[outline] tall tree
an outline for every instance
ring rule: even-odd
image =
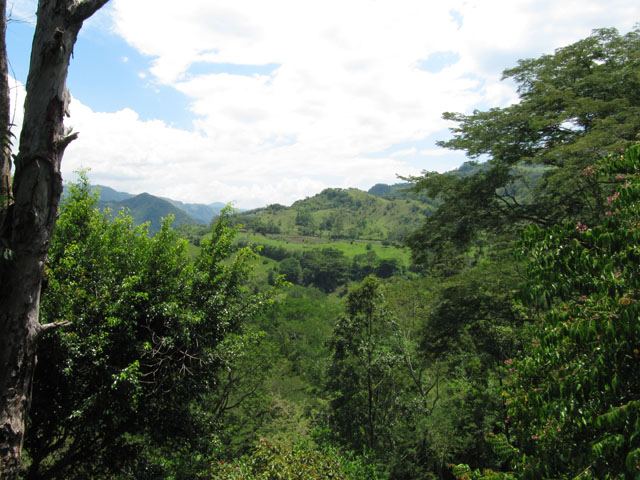
[[[175,470],[199,469],[212,452],[210,439],[220,415],[253,394],[253,385],[244,386],[242,356],[262,359],[261,368],[252,363],[251,375],[270,365],[263,353],[256,354],[258,340],[242,332],[243,325],[264,305],[264,295],[249,295],[245,284],[253,254],[249,248],[239,249],[234,244],[235,230],[228,228],[226,210],[222,213],[193,263],[189,259],[186,242],[180,239],[166,218],[160,232],[149,238],[146,226],[133,227],[132,218],[122,212],[114,218],[97,210],[97,197],[91,194],[87,178],[81,175],[79,184],[68,185],[48,255],[40,311],[42,321],[66,320],[72,325],[47,333],[38,345],[39,364],[33,380],[33,399],[25,445],[30,461],[24,470],[24,479],[72,479],[117,476],[125,470],[132,478],[166,478]],[[185,472],[181,478],[195,478]],[[244,393],[238,396],[238,384]]]
[[[39,303],[44,264],[56,218],[62,187],[61,162],[65,148],[78,136],[64,129],[63,117],[68,114],[69,94],[65,84],[69,63],[78,34],[85,21],[109,0],[39,0],[36,29],[32,46],[30,66],[27,82],[23,124],[12,184],[12,204],[2,204],[4,221],[0,239],[12,253],[11,260],[0,259],[0,479],[17,479],[20,461],[33,374],[36,362],[36,345],[41,334],[56,325],[40,325],[39,320]],[[8,186],[10,173],[7,159],[3,155],[0,184]],[[5,137],[9,129],[8,118],[0,111],[0,125]],[[6,75],[6,67],[0,67],[0,73]],[[0,55],[0,60],[6,61],[6,55]],[[4,31],[5,21],[3,16],[2,27]]]
[[[505,394],[514,426],[514,440],[523,455],[513,465],[523,473],[522,478],[637,478],[640,471],[640,384],[638,339],[640,335],[640,233],[638,222],[640,211],[640,144],[628,148],[624,156],[611,156],[586,173],[617,183],[617,189],[605,202],[604,220],[599,224],[575,223],[543,230],[532,225],[523,233],[522,250],[530,262],[528,270],[529,286],[523,298],[533,303],[545,302],[551,307],[533,327],[534,340],[525,350],[525,356],[513,363],[515,373]]]
[[[390,449],[389,436],[384,434],[398,410],[397,400],[399,387],[396,368],[401,362],[400,355],[394,349],[390,335],[395,322],[384,306],[379,282],[374,276],[369,276],[347,296],[346,314],[337,320],[333,333],[328,342],[333,355],[328,371],[327,389],[331,394],[332,419],[341,438],[355,450],[363,446],[370,450]]]
[[[532,308],[531,341],[526,343],[522,357],[507,360],[511,374],[503,392],[509,415],[506,422],[512,425],[510,440],[503,435],[489,437],[496,453],[509,463],[510,472],[502,474],[486,470],[473,472],[466,464],[453,471],[459,479],[537,479],[541,478],[610,479],[637,479],[640,468],[640,377],[638,368],[640,328],[640,230],[637,225],[640,212],[640,144],[629,146],[623,156],[611,156],[585,172],[617,183],[616,191],[605,201],[604,221],[594,224],[579,222],[544,229],[531,225],[523,232],[520,248],[528,263],[528,285],[521,296]]]
[[[621,35],[614,29],[595,30],[591,36],[539,58],[520,60],[517,67],[504,71],[503,78],[513,80],[517,85],[520,102],[510,106],[465,114],[446,112],[444,118],[458,123],[452,128],[453,138],[439,144],[444,147],[464,151],[473,159],[489,158],[479,175],[461,178],[450,174],[438,175],[434,171],[413,179],[417,188],[442,199],[442,203],[435,215],[428,218],[421,229],[407,240],[419,262],[426,263],[429,259],[428,251],[446,253],[466,245],[482,232],[517,230],[526,222],[546,226],[574,218],[589,222],[603,215],[602,203],[609,186],[590,176],[581,175],[583,170],[607,154],[620,152],[640,132],[640,79],[637,74],[640,67],[640,29]],[[544,175],[526,193],[531,166],[544,166]]]

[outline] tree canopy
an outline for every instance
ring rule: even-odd
[[[523,358],[513,363],[514,374],[506,393],[517,436],[516,442],[525,456],[517,466],[526,478],[566,475],[570,478],[631,478],[638,475],[640,464],[640,375],[637,367],[640,356],[637,341],[640,336],[640,231],[637,224],[640,213],[640,144],[628,148],[624,156],[616,155],[598,163],[588,174],[617,179],[618,186],[614,194],[607,198],[603,222],[594,225],[578,222],[543,230],[533,226],[523,232],[522,251],[529,261],[529,287],[525,292],[525,300],[534,304],[545,303],[550,307],[533,327],[533,339]]]
[[[230,354],[219,351],[221,345],[231,350],[235,346],[224,340],[231,335],[242,335],[244,325],[264,304],[262,295],[250,295],[245,288],[249,260],[255,255],[250,248],[238,249],[233,242],[235,231],[228,227],[225,213],[213,227],[211,239],[205,243],[195,261],[189,260],[186,243],[170,227],[171,220],[167,218],[158,234],[149,238],[146,225],[134,227],[131,218],[123,213],[113,218],[97,209],[97,200],[83,175],[78,185],[71,185],[56,228],[46,266],[46,279],[42,300],[42,317],[52,322],[68,322],[67,327],[44,336],[39,352],[39,364],[34,383],[35,394],[26,444],[30,459],[27,478],[78,478],[125,470],[134,472],[137,479],[147,469],[161,476],[162,468],[153,462],[153,449],[174,446],[177,452],[187,447],[194,452],[210,452],[210,437],[213,425],[207,422],[202,403],[206,398],[208,412],[214,412],[218,391],[224,387],[215,380],[220,368],[230,369]],[[235,340],[248,348],[250,340]]]
[[[453,139],[438,143],[442,147],[464,151],[472,159],[488,159],[488,167],[477,175],[460,178],[453,175],[427,172],[421,177],[413,177],[414,187],[442,200],[441,206],[408,241],[418,262],[428,262],[428,252],[442,252],[449,246],[457,248],[467,245],[481,232],[513,231],[526,223],[551,225],[570,218],[591,221],[603,215],[602,199],[611,187],[595,178],[579,174],[586,168],[608,154],[621,152],[639,134],[640,125],[640,28],[621,36],[615,29],[599,29],[587,38],[538,58],[521,60],[516,67],[504,71],[503,78],[514,81],[521,101],[510,106],[465,114],[448,112],[443,117],[457,123],[452,129]],[[529,169],[541,166],[545,168],[543,177],[533,182]]]

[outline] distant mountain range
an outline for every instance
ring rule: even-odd
[[[410,190],[411,183],[399,183],[394,185],[376,184],[366,192],[355,189],[327,189],[312,197],[295,202],[290,208],[276,204],[247,211],[239,210],[233,221],[242,224],[249,229],[265,233],[285,233],[303,235],[329,235],[357,238],[373,238],[400,239],[419,226],[424,215],[429,215],[439,204],[439,200],[426,197],[424,192],[417,193]],[[99,193],[99,207],[117,212],[124,208],[128,209],[136,224],[150,222],[149,233],[159,232],[162,218],[174,215],[174,226],[208,224],[225,207],[225,203],[217,202],[209,204],[186,203],[145,193],[136,195],[117,191],[108,186],[96,185],[92,189]],[[489,164],[477,164],[469,162],[448,173],[463,178],[477,174],[489,168]],[[539,166],[517,166],[532,185],[539,179],[546,169]],[[526,195],[526,182],[518,181],[515,185],[521,195]],[[527,201],[524,196],[520,200]]]
[[[96,185],[91,188],[99,194],[99,207],[103,209],[109,208],[116,213],[123,208],[128,209],[135,223],[138,224],[146,222],[150,223],[149,232],[154,233],[160,230],[161,219],[173,214],[174,218],[173,226],[178,226],[184,224],[209,224],[213,218],[219,214],[226,204],[219,202],[208,204],[185,203],[167,198],[159,197],[146,193],[136,195],[117,191],[110,187],[101,185]]]

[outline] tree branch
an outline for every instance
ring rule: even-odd
[[[74,1],[72,0],[72,4],[68,8],[71,18],[72,22],[82,22],[90,17],[99,9],[106,4],[110,0],[86,0]]]
[[[78,138],[78,132],[74,132],[58,140],[56,147],[58,151],[60,156],[62,156],[62,155],[69,144],[73,141]]]
[[[45,324],[40,324],[37,333],[37,338],[39,338],[43,336],[47,331],[62,327],[68,326],[72,325],[72,322],[68,321],[65,321],[61,322],[56,322]]]

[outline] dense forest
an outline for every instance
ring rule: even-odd
[[[517,84],[520,101],[508,107],[443,115],[454,122],[451,139],[440,146],[465,151],[471,161],[449,173],[426,172],[397,186],[378,185],[369,191],[329,189],[287,207],[277,204],[244,213],[225,208],[207,227],[167,217],[153,232],[133,219],[129,210],[106,210],[86,173],[66,189],[46,261],[40,310],[41,322],[64,325],[46,332],[40,340],[21,473],[23,479],[487,479],[634,479],[640,474],[640,28],[621,36],[615,29],[603,29],[550,55],[522,60],[503,75]],[[12,262],[11,252],[3,248],[1,262]]]

